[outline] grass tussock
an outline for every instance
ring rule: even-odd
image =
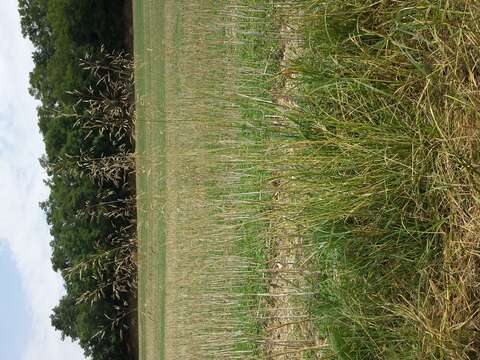
[[[480,76],[478,64],[480,33],[478,21],[480,9],[473,1],[446,2],[438,1],[411,2],[369,1],[331,2],[303,1],[298,5],[302,16],[302,53],[288,65],[288,75],[295,85],[290,94],[296,105],[289,113],[290,124],[298,129],[298,139],[284,145],[292,148],[292,156],[285,165],[290,169],[287,176],[295,179],[294,191],[307,200],[294,210],[298,221],[318,244],[317,267],[321,274],[310,279],[318,294],[311,300],[311,309],[317,315],[319,328],[329,341],[329,349],[323,356],[344,359],[413,359],[473,359],[478,357],[479,346],[478,283],[478,165],[478,116]]]

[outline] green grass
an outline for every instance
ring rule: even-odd
[[[221,97],[230,85],[225,80],[227,47],[217,44],[225,35],[221,21],[229,14],[219,3],[166,2],[161,4],[145,1],[136,1],[135,41],[137,92],[137,172],[139,251],[139,299],[140,359],[178,358],[183,359],[208,357],[210,353],[239,359],[254,351],[258,325],[252,315],[252,292],[259,292],[264,286],[253,269],[246,269],[244,265],[252,256],[258,263],[262,263],[262,250],[253,248],[259,241],[253,236],[262,226],[235,221],[233,213],[240,210],[225,196],[234,185],[240,191],[248,192],[249,184],[231,184],[228,174],[222,175],[219,168],[232,169],[216,155],[221,147],[215,141],[237,135],[236,126],[222,122],[232,114],[232,104]],[[225,211],[232,216],[222,217]],[[233,333],[222,333],[229,328]]]
[[[328,1],[302,0],[292,4],[256,0],[204,2],[175,2],[175,14],[166,25],[162,25],[160,7],[148,2],[137,2],[136,32],[138,125],[137,132],[140,256],[139,298],[152,301],[153,314],[140,319],[140,340],[144,358],[161,358],[163,337],[167,337],[172,358],[267,358],[284,353],[297,353],[308,359],[477,359],[480,348],[478,306],[478,166],[478,93],[480,75],[477,69],[480,9],[469,1]],[[290,269],[300,275],[288,278],[295,293],[286,303],[295,316],[305,316],[305,323],[290,326],[290,345],[271,345],[271,329],[279,324],[269,309],[277,304],[270,283],[276,279],[271,262],[282,238],[301,239],[302,245]],[[175,300],[165,309],[162,299],[164,268],[161,239],[174,237],[175,259],[166,257],[173,281],[166,290]],[[282,21],[292,22],[295,32],[288,40],[282,32]],[[289,40],[298,42],[299,50],[285,58]],[[146,251],[152,241],[161,253]],[[283,97],[295,105],[279,105]],[[150,168],[156,175],[145,176]]]
[[[164,69],[165,65],[163,41],[164,21],[164,1],[135,0],[134,5],[135,65],[136,91],[136,137],[137,196],[138,248],[138,277],[139,359],[165,359],[165,351],[165,218],[162,209],[166,194],[165,181],[165,163],[159,161],[165,154],[165,137],[164,130],[165,108],[165,73]]]
[[[337,359],[471,359],[478,358],[477,269],[476,241],[479,177],[476,169],[478,134],[478,72],[476,68],[480,31],[477,20],[480,10],[472,2],[408,1],[399,3],[364,1],[329,2],[302,1],[304,53],[290,63],[290,71],[296,75],[293,96],[299,108],[290,112],[290,119],[297,129],[297,154],[288,160],[292,170],[285,176],[297,178],[296,196],[306,198],[300,208],[291,209],[304,229],[304,234],[318,245],[316,264],[319,274],[309,279],[317,295],[310,300],[310,308],[317,319],[318,328],[329,344],[324,356]]]

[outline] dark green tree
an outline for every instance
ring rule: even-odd
[[[126,50],[126,25],[124,15],[125,0],[18,0],[23,35],[31,40],[35,48],[32,56],[35,65],[30,75],[30,93],[42,103],[38,108],[38,123],[45,142],[46,153],[40,162],[48,172],[49,199],[41,204],[51,228],[52,265],[65,279],[66,293],[51,315],[52,324],[63,335],[79,342],[86,354],[94,360],[120,360],[132,358],[127,341],[130,313],[134,308],[132,301],[134,275],[131,268],[135,232],[134,193],[135,185],[132,170],[127,160],[122,181],[91,175],[92,167],[87,163],[107,159],[127,159],[133,148],[131,137],[125,135],[132,127],[126,126],[122,137],[114,136],[100,126],[82,126],[82,116],[88,122],[90,101],[78,101],[99,95],[95,90],[109,91],[108,84],[99,82],[81,59],[90,54],[89,62],[108,61],[110,54]],[[123,91],[106,92],[121,105],[129,102]],[[127,95],[133,79],[116,69],[112,74],[126,80]],[[99,122],[108,109],[100,107],[95,121]],[[132,110],[127,110],[125,119],[133,122]],[[119,279],[126,282],[121,286],[117,284]],[[122,263],[121,271],[116,265]],[[132,106],[127,104],[125,110]]]

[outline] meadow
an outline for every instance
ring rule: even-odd
[[[195,2],[138,0],[134,4],[136,99],[136,130],[140,359],[459,359],[477,359],[480,351],[478,270],[479,252],[477,239],[479,194],[478,139],[480,7],[472,1],[327,1],[201,0]]]

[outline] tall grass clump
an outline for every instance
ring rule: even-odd
[[[293,104],[287,111],[292,138],[281,143],[291,154],[282,162],[285,178],[292,183],[291,190],[301,202],[291,205],[290,210],[301,232],[316,244],[315,270],[308,280],[315,294],[307,301],[326,344],[322,357],[339,359],[477,359],[480,351],[479,321],[478,224],[478,120],[480,74],[478,68],[480,33],[479,21],[480,8],[472,1],[406,1],[400,2],[359,0],[355,1],[300,1],[296,5],[300,23],[301,50],[294,59],[289,59],[285,72],[291,85],[289,95]]]

